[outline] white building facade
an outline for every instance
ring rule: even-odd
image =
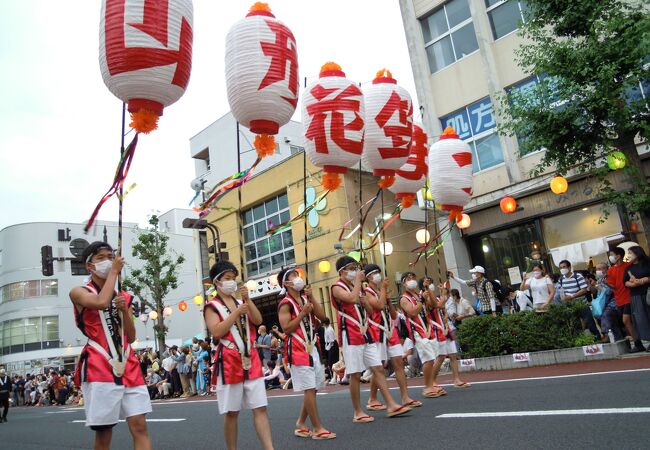
[[[0,230],[0,366],[5,366],[10,374],[39,373],[44,367],[58,367],[72,370],[86,340],[75,324],[73,305],[68,295],[72,288],[83,284],[87,274],[84,264],[78,258],[87,244],[96,241],[105,241],[116,248],[118,228],[115,222],[99,221],[87,235],[83,233],[83,224],[58,222],[38,222],[13,225]],[[169,235],[169,250],[186,258],[179,271],[179,287],[167,296],[165,303],[172,307],[173,314],[164,321],[169,328],[167,345],[178,344],[204,332],[201,308],[193,303],[193,297],[201,292],[197,246],[192,231],[175,226],[182,221],[181,217],[196,217],[196,213],[190,210],[173,210],[159,216],[162,230]],[[136,240],[138,231],[136,224],[126,223],[123,229],[123,251],[126,261],[125,276],[133,268],[138,268],[143,264],[131,256],[133,244]],[[154,347],[153,321],[135,320],[138,342],[133,347]],[[53,266],[53,276],[43,276],[41,261],[41,246],[52,246]],[[188,306],[185,312],[179,311],[178,304],[184,300]]]

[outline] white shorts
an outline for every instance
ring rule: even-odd
[[[324,385],[325,379],[324,369],[320,361],[320,357],[317,350],[314,348],[312,352],[313,367],[300,365],[291,365],[291,379],[294,392],[300,392],[311,389],[319,389]]]
[[[264,379],[265,378],[261,377],[251,380],[246,380],[242,383],[232,384],[222,384],[219,380],[216,389],[220,415],[229,412],[237,412],[243,409],[254,409],[267,406],[268,404]]]
[[[152,410],[149,394],[146,386],[127,387],[110,382],[82,382],[82,391],[84,398],[84,408],[86,417],[86,421],[85,425],[89,427],[95,426],[116,425],[119,420],[134,416],[150,413]]]
[[[344,358],[346,375],[347,374],[363,373],[367,368],[379,366],[382,366],[379,343],[356,345],[349,345],[344,341],[342,350]]]
[[[436,340],[438,353],[440,355],[452,355],[457,353],[457,347],[455,341],[448,339],[442,342]]]
[[[415,347],[418,353],[419,358],[422,364],[432,361],[436,359],[438,354],[437,349],[435,342],[429,339],[423,338],[416,332],[414,333],[415,339]]]
[[[403,348],[401,344],[394,345],[389,347],[386,343],[381,342],[383,343],[379,343],[380,353],[383,362],[395,357],[403,357],[405,353]]]

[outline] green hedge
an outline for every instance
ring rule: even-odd
[[[562,305],[551,305],[546,313],[528,312],[495,316],[488,315],[471,317],[463,321],[456,333],[462,350],[463,357],[482,357],[497,356],[514,353],[539,351],[566,348],[575,346],[577,341],[584,340],[579,314],[582,309],[587,308],[586,304],[578,302],[574,304]]]

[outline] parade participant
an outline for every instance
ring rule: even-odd
[[[360,396],[360,376],[368,366],[371,370],[374,378],[386,402],[388,417],[395,417],[410,411],[410,407],[403,405],[398,405],[392,398],[387,387],[378,345],[373,343],[368,327],[367,315],[372,312],[372,308],[364,299],[362,283],[365,278],[364,271],[358,270],[358,263],[351,256],[343,256],[337,260],[336,265],[340,278],[331,289],[331,302],[337,312],[339,327],[339,337],[344,357],[346,373],[350,379],[350,394],[354,411],[353,423],[366,423],[374,421],[374,418],[368,415],[361,409]]]
[[[286,290],[286,296],[280,302],[278,306],[278,317],[280,324],[286,335],[286,349],[287,361],[290,367],[292,383],[294,392],[304,392],[303,402],[294,433],[295,436],[320,440],[336,438],[336,434],[324,428],[321,423],[318,412],[316,391],[324,385],[325,376],[319,353],[316,331],[318,324],[316,319],[323,320],[327,317],[322,306],[314,300],[310,286],[306,286],[304,281],[295,268],[289,268],[281,271],[278,275],[278,280],[281,287]],[[313,433],[305,424],[308,416],[313,427]]]
[[[408,319],[407,323],[407,327],[409,331],[409,338],[414,342],[418,355],[423,366],[424,378],[424,383],[423,396],[430,398],[435,398],[447,394],[442,388],[434,385],[433,372],[433,365],[437,355],[433,341],[430,340],[431,332],[429,321],[427,300],[430,296],[427,290],[422,297],[418,292],[419,285],[416,276],[413,272],[406,272],[402,274],[401,283],[403,291],[400,301],[400,305],[405,314]]]
[[[256,340],[256,327],[262,323],[262,317],[254,302],[250,300],[246,286],[242,285],[240,289],[241,301],[233,296],[238,290],[236,278],[239,274],[238,270],[230,261],[219,261],[210,268],[210,277],[217,292],[214,300],[207,302],[204,311],[205,322],[211,334],[217,341],[213,382],[217,387],[217,394],[220,415],[224,415],[224,435],[227,449],[232,450],[237,449],[237,425],[239,413],[242,409],[252,409],[255,427],[262,447],[266,450],[273,449],[270,425],[266,408],[267,400],[262,367],[258,353],[253,346]]]
[[[103,242],[94,242],[83,249],[82,258],[90,275],[90,280],[86,285],[73,288],[69,295],[74,305],[76,325],[88,340],[80,355],[75,375],[75,384],[82,388],[86,418],[86,425],[95,431],[95,449],[109,449],[112,436],[112,428],[121,418],[125,418],[132,436],[135,449],[151,449],[151,444],[144,415],[152,411],[149,395],[138,361],[130,346],[136,339],[136,335],[131,307],[132,296],[126,292],[118,292],[114,289],[125,260],[121,255],[114,256],[111,246]]]
[[[461,380],[459,372],[459,368],[457,356],[457,347],[453,333],[449,326],[449,319],[445,310],[445,306],[448,295],[448,288],[443,284],[440,285],[440,297],[436,297],[430,288],[435,285],[432,283],[426,286],[431,296],[429,315],[432,327],[431,330],[431,339],[435,341],[438,355],[433,367],[433,380],[434,386],[438,386],[436,382],[440,368],[447,357],[450,359],[450,365],[454,379],[454,386],[458,388],[470,388],[470,384]]]
[[[380,268],[374,264],[368,264],[364,266],[364,271],[368,285],[365,289],[366,299],[373,309],[372,315],[369,320],[370,326],[370,332],[374,342],[378,343],[383,363],[390,359],[400,391],[402,404],[413,407],[421,407],[422,403],[409,397],[404,366],[404,357],[405,353],[401,343],[397,328],[398,320],[398,312],[388,297],[388,290],[389,282],[388,278],[382,279]],[[378,386],[373,376],[371,380],[370,396],[366,407],[371,410],[382,410],[387,408],[377,400]]]
[[[9,395],[12,389],[13,382],[10,377],[6,374],[5,368],[0,368],[0,405],[3,409],[0,415],[0,423],[7,422],[7,415],[9,407]],[[15,406],[18,406],[17,402]]]

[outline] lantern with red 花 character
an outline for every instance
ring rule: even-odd
[[[450,212],[449,220],[461,221],[463,207],[471,200],[473,190],[472,155],[470,147],[460,139],[452,127],[447,127],[441,136],[439,141],[433,144],[429,153],[429,177],[431,194],[439,208]]]
[[[298,64],[296,42],[291,30],[275,18],[267,4],[258,2],[253,5],[245,18],[234,24],[227,35],[225,56],[227,95],[232,112],[237,121],[257,135],[254,141],[254,145],[260,158],[275,153],[276,145],[274,137],[282,126],[289,122],[297,106],[299,89],[298,76]]]
[[[366,130],[364,140],[364,148],[362,159],[365,165],[372,170],[375,176],[381,176],[380,187],[386,188],[393,184],[396,171],[404,165],[408,158],[413,125],[412,121],[413,107],[411,98],[408,92],[397,84],[390,71],[383,68],[369,86],[364,89],[365,113]]]
[[[515,199],[513,197],[509,196],[504,196],[500,202],[500,207],[503,213],[510,214],[515,212],[517,208],[517,204]]]
[[[307,87],[302,102],[302,119],[305,129],[305,138],[306,154],[314,165],[323,168],[324,173],[322,179],[323,187],[328,190],[336,190],[341,184],[340,175],[359,162],[363,150],[364,128],[364,104],[362,92],[356,84],[346,78],[339,65],[331,61],[322,66],[319,79]]]
[[[426,159],[428,153],[427,142],[427,135],[420,126],[414,124],[412,138],[410,145],[410,154],[405,165],[396,171],[395,182],[388,188],[391,192],[395,193],[395,197],[400,200],[403,208],[407,208],[413,205],[415,198],[416,192],[423,187],[426,181],[428,170]]]
[[[191,0],[146,0],[140,1],[118,0],[103,0],[100,27],[100,68],[105,84],[112,93],[127,104],[132,120],[130,126],[140,133],[149,133],[157,128],[158,119],[163,113],[163,109],[177,101],[184,93],[189,82],[191,67],[193,28],[193,8]]]

